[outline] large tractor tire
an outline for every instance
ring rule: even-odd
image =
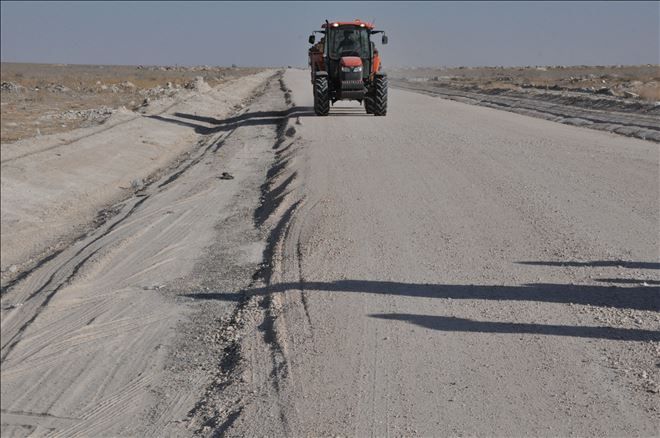
[[[385,116],[387,112],[388,87],[387,78],[386,76],[376,76],[374,84],[373,109],[373,114],[376,116]]]
[[[374,102],[372,98],[368,96],[366,96],[364,101],[366,113],[369,114],[374,114]]]
[[[323,76],[315,77],[314,86],[314,110],[317,116],[327,116],[329,112],[330,106],[330,101],[328,81],[327,77]]]

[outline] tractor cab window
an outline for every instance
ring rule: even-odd
[[[338,28],[330,33],[329,46],[329,53],[330,58],[337,59],[343,56],[358,56],[362,58],[369,58],[369,40],[367,30],[362,28]]]

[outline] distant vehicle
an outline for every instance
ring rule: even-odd
[[[387,44],[388,38],[382,30],[374,30],[373,24],[357,19],[351,22],[327,21],[321,26],[323,30],[314,32],[323,34],[321,40],[315,44],[315,34],[310,35],[309,43],[313,45],[309,50],[309,62],[313,87],[315,113],[320,116],[328,116],[330,105],[339,100],[356,100],[364,105],[366,112],[378,116],[385,116],[387,111],[387,99],[388,87],[386,74],[381,71],[381,59],[371,36],[382,32],[381,44]]]

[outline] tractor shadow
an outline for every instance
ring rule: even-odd
[[[374,116],[366,113],[363,107],[353,106],[354,107],[341,106],[339,107],[331,106],[328,116],[329,117],[374,117]]]
[[[286,119],[305,117],[316,117],[312,107],[293,107],[286,110],[278,111],[261,111],[249,112],[224,119],[219,119],[193,114],[177,112],[168,117],[157,115],[147,116],[148,118],[161,121],[189,127],[194,129],[196,133],[206,135],[224,131],[231,131],[240,127],[249,126],[256,126],[271,125],[276,126]]]
[[[225,131],[231,131],[241,127],[271,125],[276,126],[286,119],[306,117],[318,117],[314,112],[313,107],[299,106],[280,111],[261,111],[249,112],[224,119],[219,119],[200,115],[177,112],[169,116],[156,115],[146,116],[151,119],[193,128],[196,134],[207,135]],[[329,116],[374,117],[366,113],[362,107],[332,107]]]

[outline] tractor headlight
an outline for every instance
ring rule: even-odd
[[[362,72],[362,66],[359,66],[355,67],[343,67],[342,66],[341,71],[346,73],[353,72]]]

